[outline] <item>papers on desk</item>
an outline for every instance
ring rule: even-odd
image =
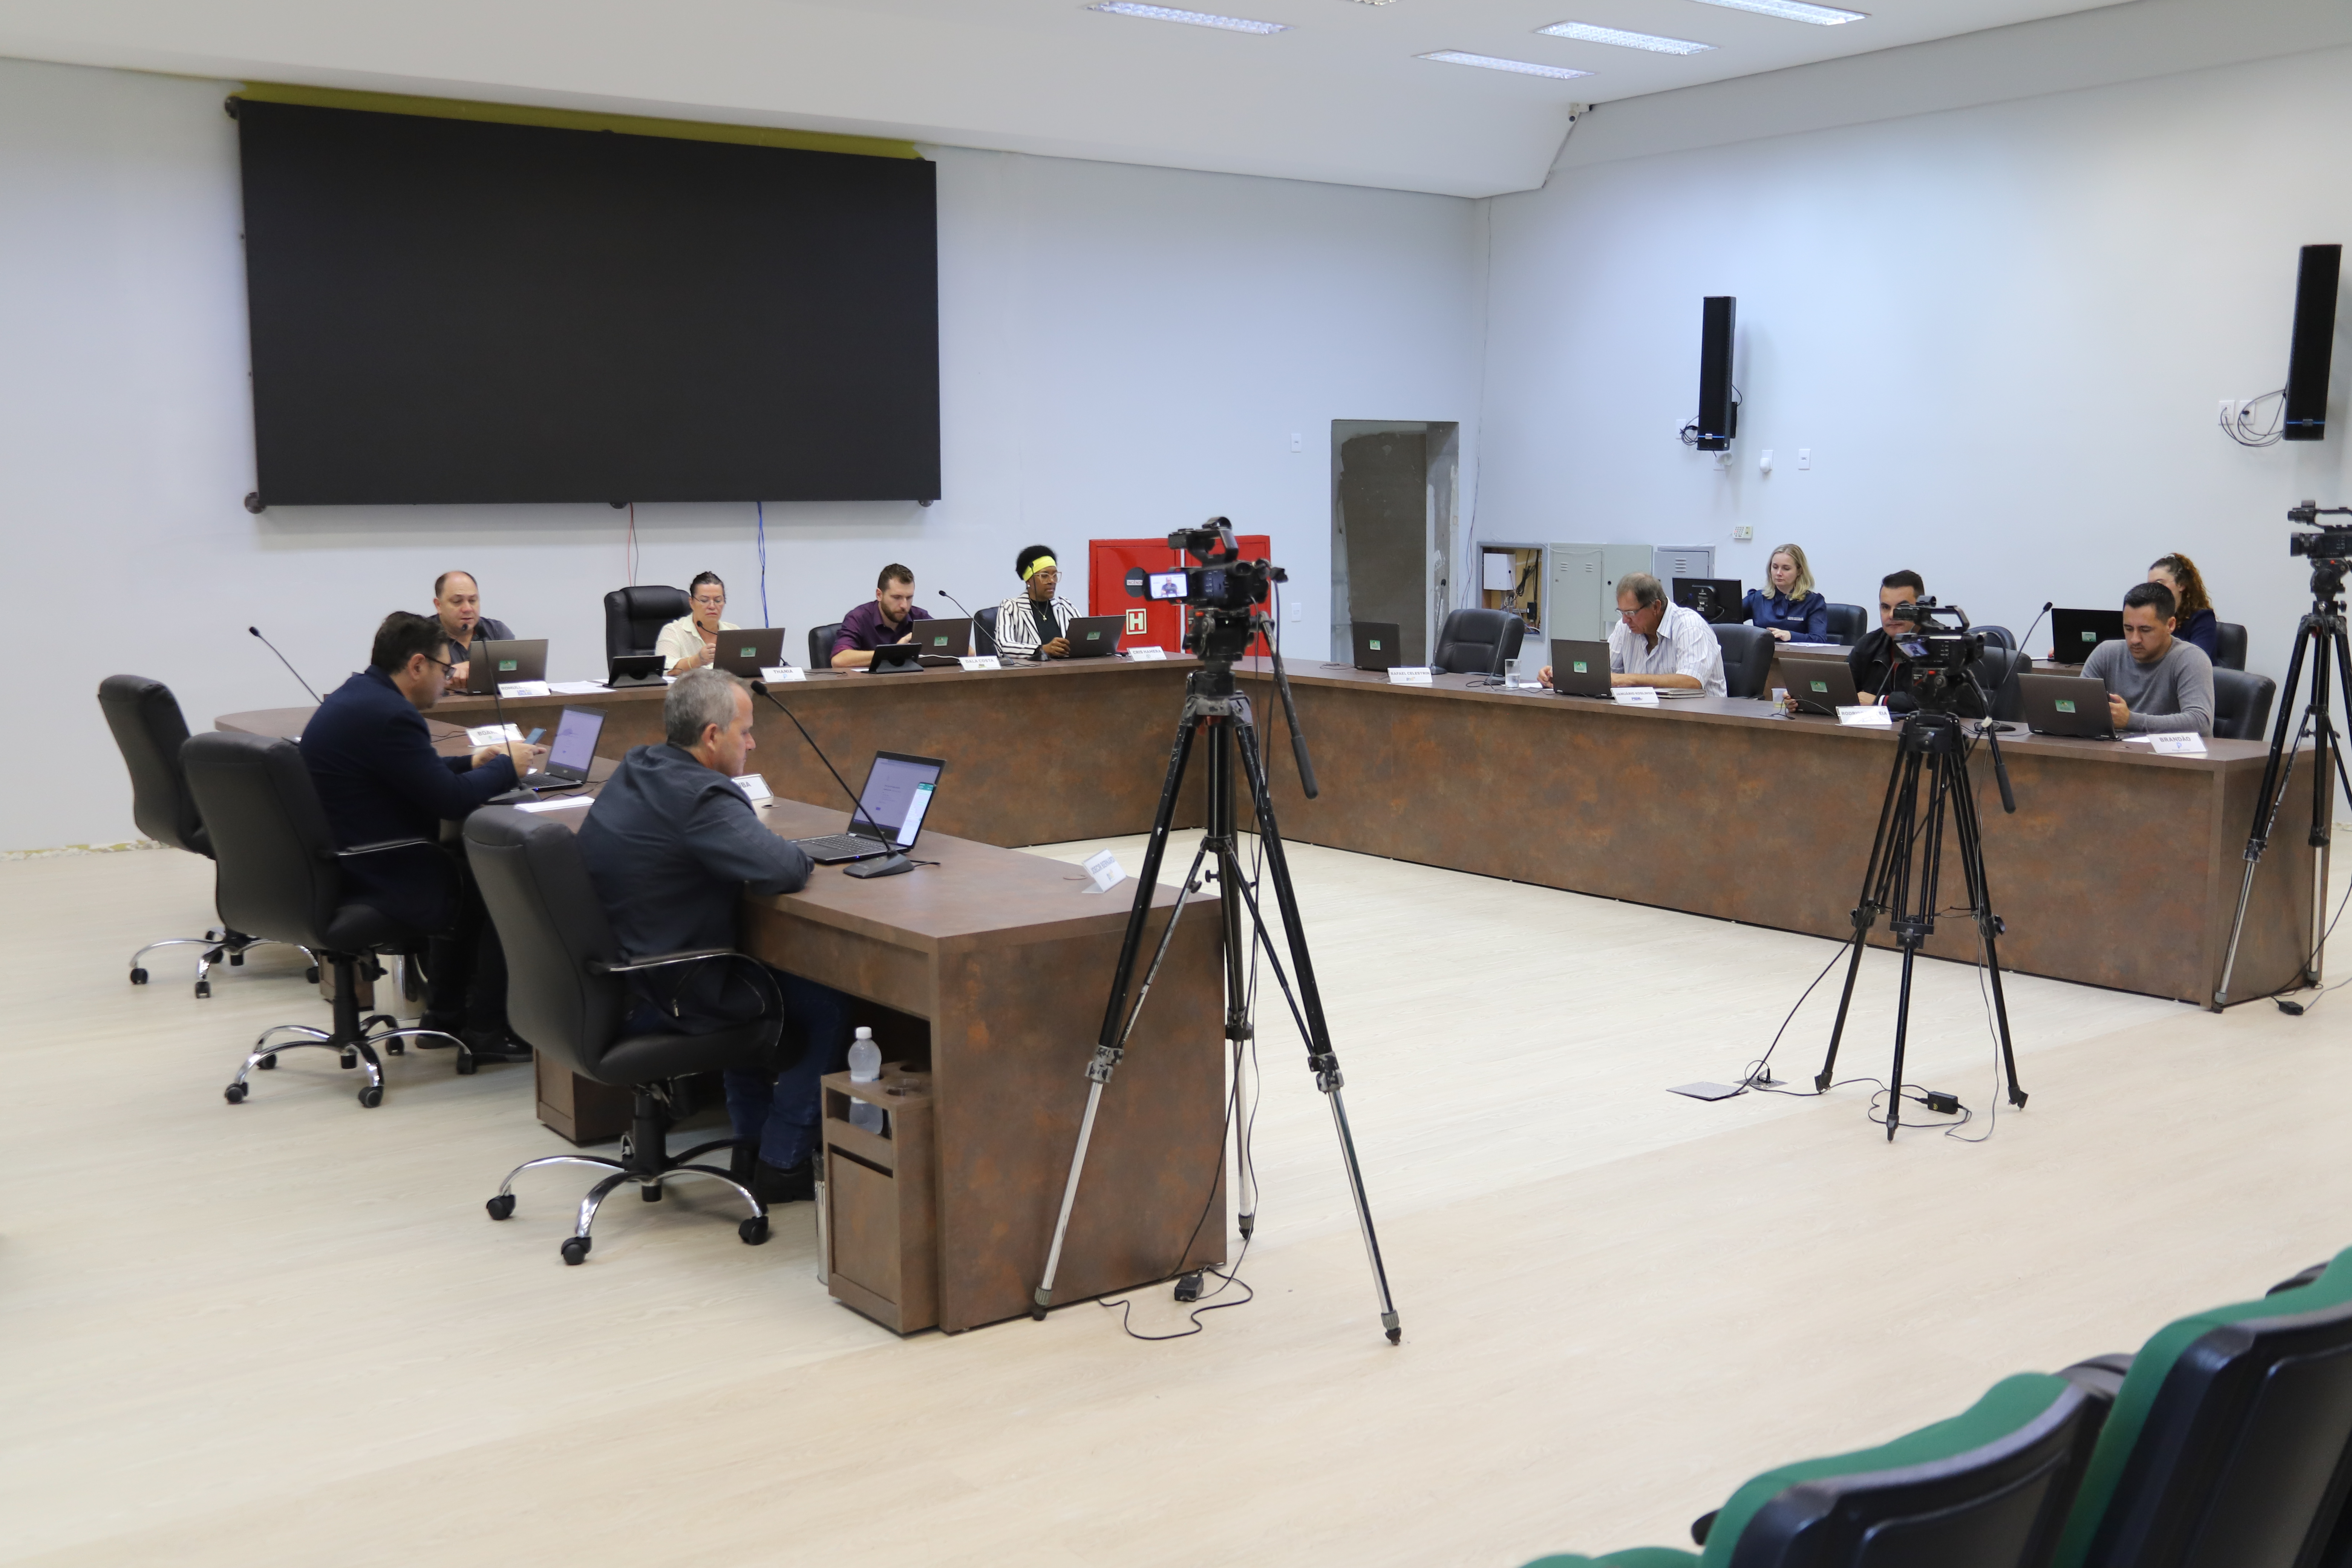
[[[2185,754],[2206,755],[2207,750],[2203,736],[2193,731],[2130,735],[2124,738],[2126,744],[2144,744],[2158,754]]]
[[[600,693],[608,689],[604,683],[597,681],[560,681],[547,684],[551,694],[571,696]]]
[[[534,681],[499,682],[499,695],[503,699],[543,698],[551,695],[551,684],[543,679]]]
[[[1851,706],[1841,706],[1836,710],[1841,725],[1869,728],[1892,729],[1892,711],[1883,704],[1862,704]]]
[[[527,812],[548,812],[588,806],[593,804],[593,797],[583,795],[572,795],[559,798],[517,803],[516,809]]]
[[[496,724],[470,727],[466,730],[466,735],[470,744],[478,748],[499,745],[505,743],[525,743],[525,737],[516,723],[509,722],[502,726]]]

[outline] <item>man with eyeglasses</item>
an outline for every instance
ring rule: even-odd
[[[1016,572],[1025,585],[1022,593],[1008,596],[999,605],[995,634],[1001,655],[1042,660],[1069,656],[1068,629],[1078,614],[1076,606],[1058,595],[1058,563],[1050,546],[1034,544],[1022,550],[1016,558]]]
[[[664,672],[676,678],[715,662],[719,635],[741,628],[721,618],[728,600],[724,582],[713,572],[698,573],[689,584],[690,613],[664,626],[656,638],[656,653],[664,659]]]
[[[440,847],[442,823],[460,820],[544,761],[545,747],[524,744],[482,748],[455,758],[437,754],[424,716],[442,697],[453,668],[445,630],[437,618],[395,610],[375,633],[370,664],[329,694],[305,725],[299,745],[335,842],[341,847],[409,839],[426,840],[415,847],[347,859],[341,863],[345,893],[404,925],[433,934],[427,963],[428,994],[423,1026],[463,1037],[478,1060],[529,1060],[530,1052],[506,1030],[504,959],[460,857]]]
[[[1713,697],[1726,696],[1727,690],[1720,644],[1711,626],[1695,611],[1672,604],[1660,579],[1647,573],[1630,573],[1619,579],[1617,589],[1618,619],[1609,636],[1612,686],[1696,689]],[[1547,687],[1551,683],[1552,669],[1547,665],[1538,677]]]

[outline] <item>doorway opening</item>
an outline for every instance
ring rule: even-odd
[[[1334,659],[1347,658],[1353,622],[1392,622],[1399,626],[1399,657],[1405,665],[1426,664],[1453,597],[1452,564],[1457,557],[1459,422],[1334,420],[1331,426],[1331,647]]]

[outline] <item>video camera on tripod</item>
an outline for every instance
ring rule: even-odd
[[[1202,564],[1161,572],[1131,568],[1124,579],[1128,593],[1133,598],[1182,604],[1189,609],[1183,647],[1203,659],[1224,662],[1242,657],[1247,651],[1256,608],[1268,601],[1272,584],[1287,581],[1287,572],[1264,560],[1243,561],[1232,523],[1219,516],[1196,528],[1179,530],[1167,535],[1168,546],[1190,555]]]
[[[1988,641],[1983,634],[1972,631],[1966,612],[1958,606],[1942,606],[1933,597],[1897,604],[1889,613],[1890,618],[1911,629],[1894,632],[1892,641],[1914,668],[1912,692],[1923,711],[1948,711],[1953,690],[1968,679],[1968,668],[1984,654]]]
[[[2315,500],[2307,500],[2288,511],[2290,523],[2315,529],[2316,532],[2290,534],[2289,555],[2309,558],[2315,566],[2329,565],[2340,568],[2352,564],[2352,524],[2322,524],[2317,521],[2322,515],[2352,516],[2352,508],[2319,508]]]

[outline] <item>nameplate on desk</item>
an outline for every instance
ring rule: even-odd
[[[503,699],[543,698],[552,695],[550,684],[544,680],[535,681],[499,682],[499,696]]]
[[[1893,716],[1889,709],[1881,703],[1837,707],[1838,720],[1842,725],[1868,728],[1891,729]]]
[[[963,669],[969,671],[997,670],[1003,668],[998,656],[991,655],[960,656],[959,662]]]
[[[469,743],[476,747],[487,747],[510,743],[524,743],[526,738],[516,724],[509,722],[502,726],[496,724],[469,727],[465,731]]]
[[[2207,748],[2202,736],[2193,731],[2164,732],[2127,737],[2129,743],[2146,744],[2157,754],[2207,754]]]
[[[1107,892],[1128,879],[1128,874],[1119,864],[1112,851],[1106,849],[1085,860],[1084,866],[1094,884],[1094,891]]]
[[[1389,668],[1388,674],[1391,684],[1428,687],[1433,685],[1433,675],[1429,668],[1399,666]]]
[[[560,798],[517,803],[516,809],[527,812],[547,812],[587,806],[593,804],[593,797],[583,795],[572,795]]]
[[[1165,648],[1155,647],[1138,647],[1125,651],[1131,661],[1165,661],[1169,654]]]
[[[762,668],[760,675],[763,680],[772,683],[805,680],[806,672],[799,667],[784,666]]]
[[[1630,686],[1612,688],[1612,697],[1615,702],[1626,705],[1657,707],[1660,701],[1658,691],[1654,688]]]
[[[755,803],[764,802],[772,798],[772,793],[763,776],[756,772],[733,777],[731,782],[739,785],[749,798]]]

